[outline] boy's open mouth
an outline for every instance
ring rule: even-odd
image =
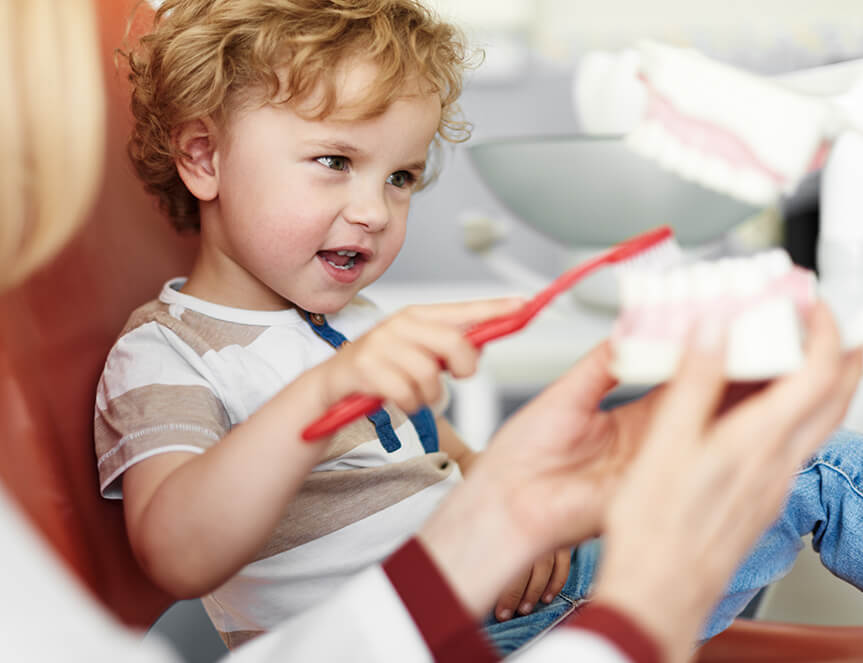
[[[331,251],[327,250],[318,252],[319,256],[334,268],[345,271],[349,270],[354,267],[356,262],[364,257],[355,251],[346,250]]]

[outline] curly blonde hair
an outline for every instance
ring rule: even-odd
[[[437,17],[417,0],[166,0],[158,9],[152,31],[140,39],[136,48],[122,54],[129,62],[132,87],[131,105],[135,123],[128,149],[133,165],[148,191],[158,196],[160,206],[178,231],[200,229],[198,201],[180,179],[174,161],[180,154],[172,139],[176,129],[188,121],[208,117],[223,123],[241,104],[301,102],[323,88],[322,102],[314,106],[313,119],[322,119],[337,109],[338,92],[333,74],[339,64],[359,54],[375,63],[379,70],[375,88],[358,112],[358,119],[377,116],[404,93],[405,84],[417,78],[428,83],[441,100],[441,119],[434,141],[462,142],[469,137],[469,125],[461,120],[457,100],[462,90],[462,77],[473,58],[460,31]]]

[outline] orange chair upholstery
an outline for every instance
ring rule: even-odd
[[[140,21],[150,19],[137,0],[95,0],[99,9],[109,103],[108,142],[104,182],[97,204],[83,231],[51,266],[0,299],[0,478],[54,548],[86,586],[124,623],[147,628],[172,602],[172,598],[150,583],[135,563],[125,535],[121,505],[99,497],[92,438],[94,390],[105,356],[131,309],[153,297],[166,278],[188,272],[195,240],[179,237],[158,214],[153,201],[143,193],[125,158],[125,139],[130,124],[125,79],[114,70],[113,50],[122,43],[128,16],[137,5]],[[735,661],[828,661],[863,660],[863,629],[789,626],[741,621],[706,645],[696,657],[700,663]]]
[[[108,140],[104,181],[94,210],[83,231],[54,263],[19,288],[0,297],[0,444],[4,461],[0,465],[0,477],[55,548],[97,596],[126,623],[148,627],[173,600],[146,581],[133,558],[125,536],[121,504],[104,500],[98,494],[92,436],[94,390],[107,352],[132,308],[153,297],[165,279],[187,272],[194,248],[191,240],[178,238],[140,187],[125,156],[125,140],[130,124],[125,77],[116,71],[112,51],[123,43],[127,20],[138,0],[98,0],[108,98]],[[140,21],[152,17],[139,9]]]
[[[837,626],[816,626],[737,619],[731,627],[706,643],[695,658],[695,663],[859,663],[863,660],[863,627]]]

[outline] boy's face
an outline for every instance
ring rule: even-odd
[[[323,120],[304,120],[290,105],[268,106],[239,112],[228,125],[214,154],[213,167],[218,189],[215,199],[202,202],[202,247],[200,265],[207,264],[202,273],[209,275],[208,297],[219,303],[257,309],[283,308],[288,302],[311,312],[332,313],[344,307],[359,290],[378,279],[393,262],[403,243],[413,183],[420,177],[440,118],[440,100],[436,95],[417,94],[397,99],[382,115],[366,120],[349,119],[337,111]],[[348,66],[339,80],[342,105],[359,100],[377,72],[373,66]]]

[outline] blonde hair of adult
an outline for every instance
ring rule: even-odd
[[[104,145],[104,93],[97,31],[91,0],[0,0],[0,182],[0,288],[15,284],[48,260],[62,247],[83,220],[100,182]]]
[[[172,141],[176,128],[187,122],[208,116],[221,123],[243,104],[302,102],[323,89],[322,101],[309,116],[314,119],[325,118],[339,103],[334,75],[339,65],[354,58],[369,58],[381,72],[361,107],[350,109],[358,119],[373,117],[383,112],[405,89],[405,83],[421,79],[441,98],[441,119],[436,136],[455,143],[468,138],[468,125],[459,119],[458,100],[465,68],[472,65],[472,56],[459,29],[439,19],[418,0],[165,0],[157,11],[153,29],[127,54],[133,91],[131,104],[135,122],[128,153],[146,189],[158,197],[160,205],[178,231],[199,229],[198,202],[181,181],[174,164],[178,153]]]

